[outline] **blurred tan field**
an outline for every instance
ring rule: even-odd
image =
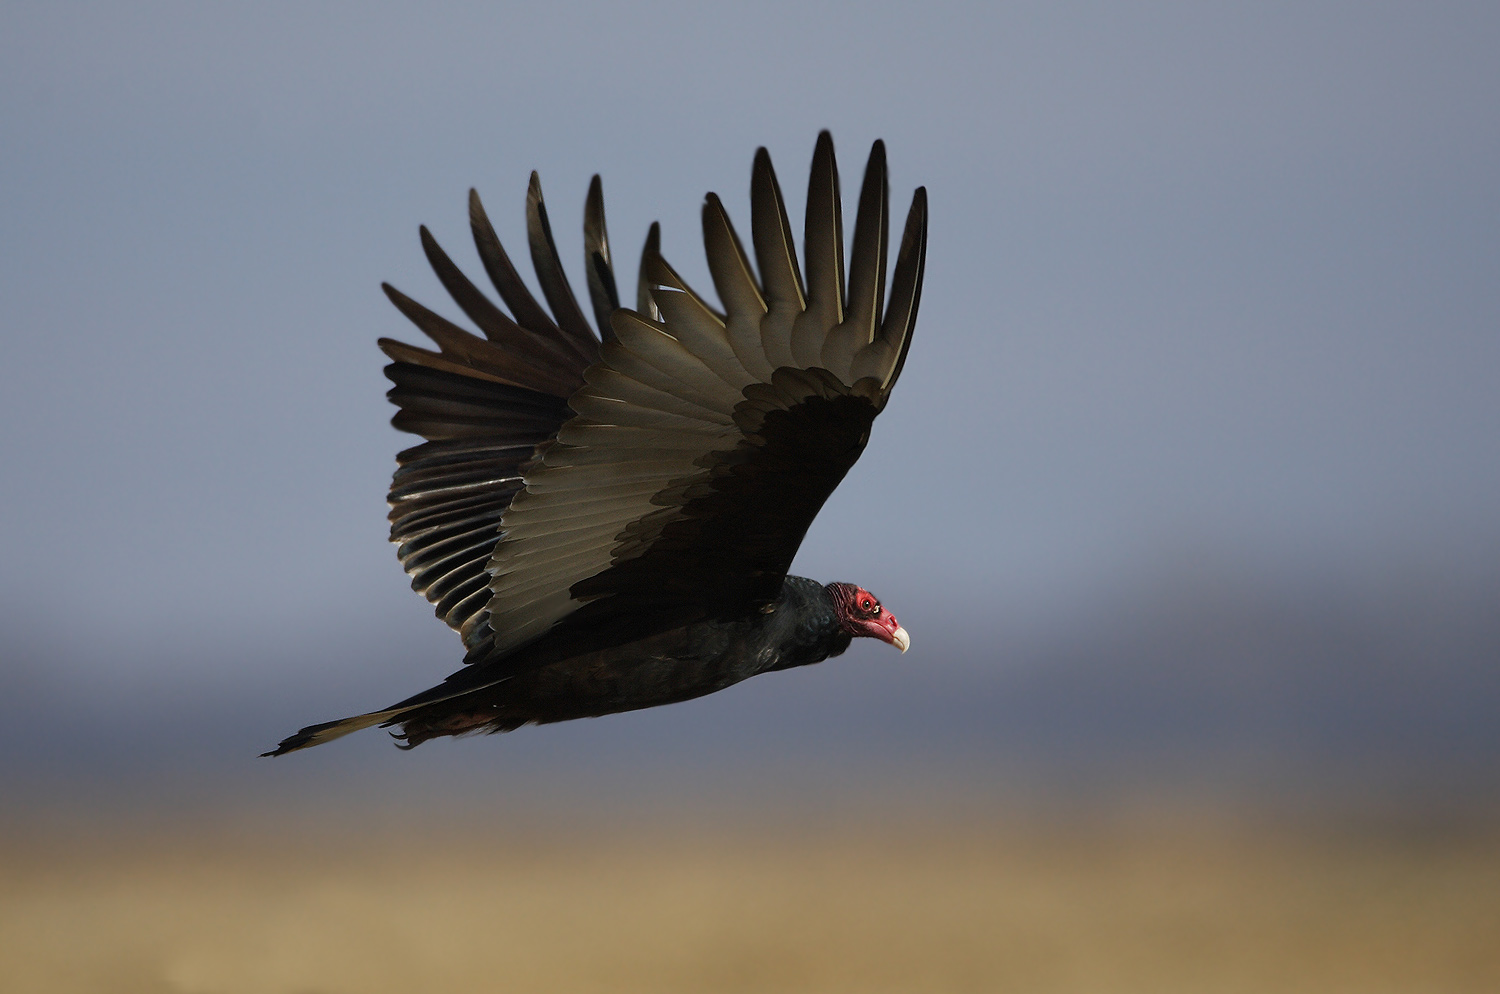
[[[446,834],[369,832],[349,842],[333,831],[314,838],[204,830],[135,836],[28,834],[5,842],[0,874],[0,987],[7,991],[86,991],[292,994],[417,991],[1192,991],[1427,992],[1500,990],[1500,833],[1491,827],[1435,831],[1273,827],[1202,819],[1018,824],[969,820],[962,824],[872,828],[855,821],[806,829],[632,824],[613,830]]]

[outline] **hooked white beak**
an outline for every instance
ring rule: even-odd
[[[902,653],[906,652],[910,645],[910,639],[908,633],[903,627],[898,626],[892,634],[891,639],[892,644],[899,649]]]

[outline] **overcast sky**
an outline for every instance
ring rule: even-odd
[[[864,457],[809,534],[797,571],[869,585],[897,610],[919,650],[937,627],[1000,640],[996,619],[1069,613],[1084,595],[1177,560],[1203,558],[1274,575],[1420,559],[1446,565],[1500,550],[1500,12],[1493,4],[799,4],[503,4],[7,5],[0,41],[0,292],[6,377],[0,408],[7,536],[0,577],[9,652],[62,658],[89,687],[247,680],[215,669],[254,646],[259,679],[297,682],[320,666],[402,651],[371,685],[412,692],[457,662],[457,646],[407,587],[386,539],[384,490],[403,437],[390,428],[377,336],[421,339],[378,291],[382,280],[457,318],[422,257],[415,230],[423,222],[477,279],[464,196],[476,185],[512,252],[524,257],[522,206],[529,171],[540,170],[561,248],[582,293],[580,210],[589,176],[602,172],[611,234],[628,272],[650,221],[663,222],[665,253],[693,284],[710,291],[697,235],[702,194],[718,190],[744,229],[754,149],[769,147],[797,218],[816,132],[831,128],[851,194],[872,139],[886,139],[897,211],[920,183],[931,191],[930,247],[920,323],[905,373]],[[385,703],[363,686],[349,709]]]

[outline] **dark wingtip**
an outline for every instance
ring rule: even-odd
[[[886,279],[889,216],[889,187],[884,142],[878,138],[872,145],[860,191],[849,269],[848,308],[846,317],[871,342],[882,325]]]
[[[926,186],[919,186],[914,190],[911,205],[908,211],[908,218],[914,220],[920,220],[922,233],[925,231],[928,210],[928,195]]]
[[[832,162],[835,158],[834,142],[830,130],[824,129],[819,134],[814,147],[812,160],[814,173],[817,173],[819,162]]]
[[[382,282],[381,288],[391,303],[409,319],[416,323],[420,324],[414,315],[418,315],[426,309],[409,297],[387,282]]]
[[[719,195],[714,192],[710,192],[705,195],[701,216],[704,226],[705,233],[709,231],[711,227],[717,224],[728,230],[733,231],[732,223]]]
[[[831,165],[836,159],[833,140],[830,130],[824,129],[819,134],[815,144],[813,155],[813,171],[816,175],[820,163],[827,163]]]
[[[767,148],[763,146],[756,151],[752,172],[752,200],[757,187],[766,187],[779,199],[779,192],[773,164]]]
[[[899,338],[900,350],[891,373],[886,383],[884,396],[888,397],[903,370],[913,335],[920,303],[925,270],[928,216],[926,187],[922,186],[915,190],[898,256],[890,304],[881,334],[888,339]]]
[[[419,225],[419,235],[421,246],[430,264],[436,269],[440,264],[437,257],[441,256],[446,260],[446,256],[426,225]]]
[[[817,176],[822,169],[837,175],[836,158],[833,140],[830,132],[825,130],[820,133],[814,149],[811,172],[813,176]]]
[[[534,268],[545,298],[552,311],[551,321],[562,333],[562,340],[586,366],[598,360],[599,338],[578,305],[558,254],[541,188],[538,171],[532,170],[527,196],[527,237]]]
[[[477,188],[471,187],[468,192],[468,210],[470,226],[477,242],[482,231],[493,235],[493,227],[490,221]]]
[[[583,230],[584,238],[587,284],[597,326],[602,339],[609,340],[614,338],[609,316],[620,304],[618,289],[614,276],[605,215],[601,176],[596,173],[591,179],[585,201]]]
[[[661,322],[661,313],[654,300],[647,275],[648,263],[654,258],[660,256],[660,222],[652,222],[642,250],[637,289],[637,310],[657,322]]]
[[[712,223],[716,215],[723,215],[724,211],[721,201],[716,193],[710,192],[705,195],[700,212],[700,218],[705,234],[709,231]]]

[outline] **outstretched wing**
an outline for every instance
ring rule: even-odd
[[[382,338],[379,345],[394,362],[385,369],[394,386],[387,396],[401,408],[392,420],[395,427],[424,436],[426,443],[401,452],[389,494],[391,537],[414,588],[435,605],[437,615],[461,633],[482,625],[491,596],[486,568],[499,538],[502,516],[523,484],[523,468],[572,415],[566,399],[584,383],[584,371],[598,359],[600,343],[578,306],[558,258],[537,176],[533,173],[527,199],[528,231],[533,260],[552,314],[534,300],[501,245],[475,191],[469,193],[470,222],[479,255],[511,318],[467,279],[423,226],[421,242],[433,269],[454,300],[483,333],[482,339],[442,318],[388,285],[383,288],[394,304],[439,346],[437,352]],[[587,224],[591,290],[601,314],[612,306],[615,292],[597,176],[590,192]]]
[[[901,369],[919,303],[926,243],[926,190],[916,190],[886,301],[889,212],[884,146],[874,144],[862,188],[847,279],[838,177],[831,138],[824,132],[815,149],[806,211],[804,280],[780,188],[765,149],[757,152],[752,179],[752,240],[758,276],[717,196],[709,195],[703,209],[704,242],[722,313],[689,288],[660,254],[654,225],[643,254],[636,311],[620,309],[597,176],[586,201],[584,232],[590,302],[604,332],[602,344],[578,305],[558,257],[536,175],[527,196],[528,238],[547,309],[526,289],[472,190],[469,216],[480,257],[510,316],[469,282],[423,227],[422,245],[442,284],[485,337],[470,334],[390,287],[385,290],[397,307],[439,345],[436,352],[384,339],[396,426],[428,441],[401,454],[390,493],[392,538],[414,586],[463,637],[472,661],[502,656],[563,622],[594,624],[608,616],[692,618],[724,613],[773,598],[812,519],[856,459]]]
[[[645,311],[614,310],[608,339],[567,404],[574,413],[522,474],[525,481],[501,516],[502,537],[488,563],[490,594],[485,615],[464,632],[471,662],[501,657],[560,625],[589,627],[627,616],[642,624],[720,615],[773,599],[812,519],[864,448],[871,424],[899,375],[919,303],[926,239],[925,190],[915,192],[887,303],[888,191],[883,144],[876,142],[866,170],[846,285],[838,178],[831,139],[825,131],[815,149],[806,219],[807,280],[803,279],[779,185],[764,148],[757,153],[752,180],[752,238],[758,276],[717,196],[709,195],[703,209],[704,246],[723,312],[713,309],[660,257],[654,229],[642,263]]]

